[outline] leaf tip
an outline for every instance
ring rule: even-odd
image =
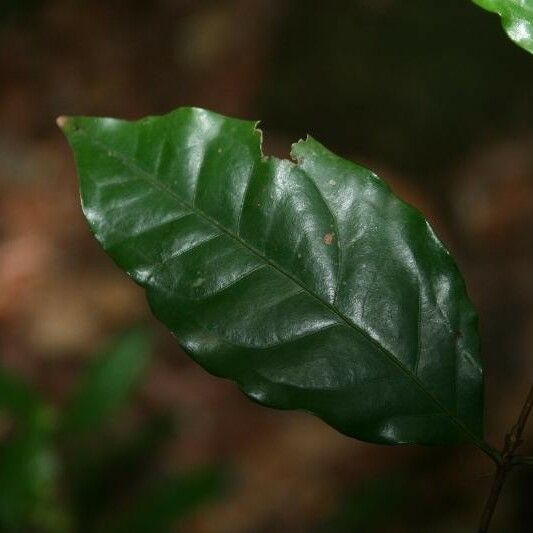
[[[66,127],[70,119],[66,116],[59,116],[58,118],[57,116],[56,122],[57,126],[62,130],[64,130]]]

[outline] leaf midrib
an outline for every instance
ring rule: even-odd
[[[330,311],[349,327],[364,337],[373,345],[419,388],[440,410],[480,448],[485,449],[485,444],[458,418],[436,397],[427,389],[424,385],[398,358],[363,329],[352,321],[339,310],[323,300],[320,296],[303,284],[289,272],[248,243],[221,224],[197,206],[191,206],[171,189],[161,182],[148,171],[140,167],[126,156],[100,141],[91,137],[80,125],[76,125],[75,133],[83,135],[86,139],[109,157],[114,158],[139,176],[144,178],[149,184],[174,198],[181,206],[194,212],[219,229],[231,238],[299,286],[310,296]],[[314,183],[305,170],[299,167],[306,176]]]

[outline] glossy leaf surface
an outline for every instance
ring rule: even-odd
[[[485,9],[501,16],[503,27],[510,38],[517,44],[529,52],[533,54],[533,0],[473,0],[476,4]]]
[[[294,145],[292,155],[297,163],[261,155],[260,134],[252,122],[232,119],[200,109],[183,108],[162,117],[151,117],[135,122],[96,118],[72,118],[59,121],[74,151],[80,179],[83,210],[97,239],[120,267],[145,288],[153,313],[171,329],[187,352],[211,373],[234,380],[245,393],[262,404],[279,408],[308,410],[345,434],[371,442],[436,444],[480,439],[482,431],[482,370],[478,355],[477,319],[456,265],[421,214],[394,196],[386,184],[370,171],[334,155],[311,137]]]

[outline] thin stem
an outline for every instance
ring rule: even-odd
[[[524,464],[529,464],[530,457],[520,458],[515,456],[516,451],[522,443],[522,435],[529,416],[533,408],[533,385],[532,385],[521,411],[520,415],[517,421],[505,438],[504,447],[501,454],[501,461],[498,465],[494,478],[491,490],[482,515],[478,533],[486,533],[488,529],[497,503],[508,473],[517,463]]]
[[[478,441],[471,441],[476,446],[482,451],[498,466],[503,463],[502,453],[497,450],[491,446],[486,442],[482,440]]]

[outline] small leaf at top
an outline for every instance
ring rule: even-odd
[[[393,195],[388,186],[373,173],[332,153],[312,138],[295,144],[292,151],[294,162],[261,155],[260,133],[252,122],[228,118],[197,108],[181,108],[167,115],[131,122],[113,119],[84,117],[64,119],[60,123],[75,153],[80,180],[83,209],[95,236],[118,265],[146,290],[149,303],[156,316],[170,328],[186,351],[211,373],[234,380],[245,393],[266,406],[310,411],[347,435],[371,442],[438,444],[468,440],[479,441],[482,431],[483,377],[478,352],[477,318],[455,263],[422,215]]]
[[[472,0],[481,7],[489,11],[500,15],[503,27],[511,40],[529,52],[533,54],[533,0]]]

